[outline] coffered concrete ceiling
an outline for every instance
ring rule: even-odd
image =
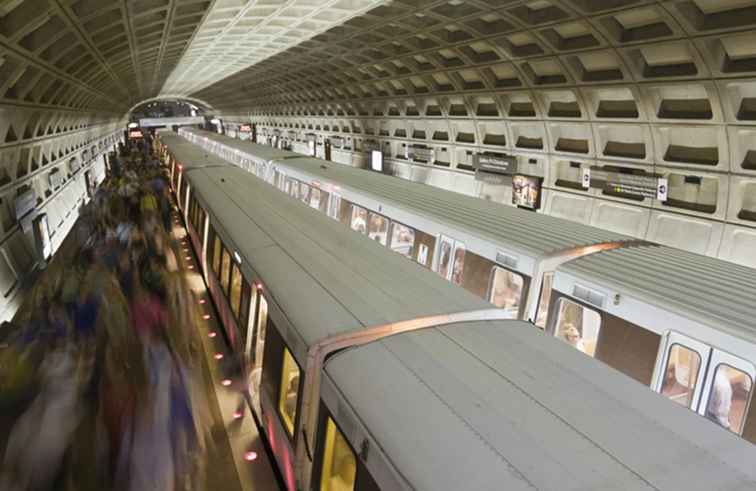
[[[9,0],[0,0],[0,100],[10,100],[18,103],[123,112],[138,102],[160,95],[171,96],[187,95],[330,28],[382,2],[373,0]]]

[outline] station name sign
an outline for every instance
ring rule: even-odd
[[[511,175],[517,172],[517,158],[513,156],[501,154],[492,154],[481,153],[473,155],[473,166],[477,171],[490,173]]]
[[[668,179],[657,174],[635,173],[625,173],[598,167],[587,167],[583,169],[582,178],[582,184],[583,188],[587,189],[593,186],[600,187],[607,191],[645,197],[646,198],[656,199],[663,202],[667,200],[668,196]]]
[[[508,181],[509,176],[514,175],[518,170],[518,166],[517,157],[504,154],[484,153],[472,154],[472,164],[475,171],[475,180],[482,181],[491,184],[503,184]]]

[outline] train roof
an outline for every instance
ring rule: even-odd
[[[637,382],[518,320],[468,323],[395,336],[335,354],[327,361],[326,373],[379,446],[411,489],[540,490],[744,490],[756,487],[756,447],[682,407],[675,405]]]
[[[209,153],[208,151],[180,136],[173,132],[165,133],[159,135],[159,139],[163,144],[167,146],[172,156],[181,163],[183,169],[188,169],[211,166],[229,166],[231,165],[218,157]]]
[[[382,203],[390,203],[400,208],[417,213],[454,228],[464,230],[475,236],[488,239],[507,246],[519,252],[539,257],[574,248],[606,242],[637,241],[635,238],[540,213],[536,213],[411,181],[315,158],[301,156],[276,162],[279,167],[288,167],[311,175],[315,179],[332,182],[373,198]],[[248,153],[253,153],[263,146],[208,132],[195,130],[195,133]]]
[[[247,151],[252,156],[262,161],[267,162],[274,160],[293,158],[302,156],[300,154],[287,150],[278,149],[268,145],[263,145],[250,141],[244,141],[230,138],[219,134],[193,128],[182,128],[183,131],[197,135],[211,137],[214,141],[218,141],[227,144],[231,142],[237,142],[245,145],[228,145],[234,148]]]
[[[558,269],[587,281],[639,299],[647,303],[714,326],[733,335],[752,342],[756,339],[756,270],[726,261],[668,247],[659,246],[639,248],[617,249],[577,259],[562,265]]]
[[[359,234],[247,172],[235,167],[220,167],[209,169],[194,169],[187,174],[193,189],[207,205],[214,218],[212,223],[241,257],[252,265],[265,283],[266,290],[286,314],[306,346],[327,336],[354,329],[427,315],[485,308],[490,308],[490,304],[442,279],[435,273]]]

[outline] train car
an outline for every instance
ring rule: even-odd
[[[756,483],[756,448],[651,392],[624,376],[520,321],[502,321],[505,312],[368,239],[351,231],[305,204],[289,198],[247,172],[230,166],[185,170],[190,196],[203,210],[210,233],[206,236],[207,274],[217,280],[236,317],[235,347],[246,350],[254,369],[250,391],[256,396],[254,405],[288,489],[355,490],[559,489],[751,489]]]
[[[308,157],[277,159],[257,175],[313,207],[387,247],[437,272],[448,280],[508,311],[512,318],[528,319],[543,327],[546,321],[550,277],[557,265],[569,260],[603,250],[647,243],[616,233],[435,188],[421,184]],[[181,130],[181,135],[220,155],[236,154],[248,158],[267,147],[199,130],[186,128]]]
[[[192,128],[183,128],[179,130],[179,134],[191,142],[200,145],[224,159],[241,168],[258,175],[267,175],[273,162],[293,158],[301,158],[300,154],[266,145],[261,145],[250,141],[242,148],[225,144],[228,140],[235,141],[237,140],[215,133],[220,139],[209,139],[205,136],[212,133]]]
[[[192,226],[188,227],[189,235],[195,250],[201,250],[207,230],[203,225],[205,221],[202,209],[198,207],[194,201],[190,200],[190,188],[185,177],[185,172],[191,169],[209,167],[230,167],[231,165],[200,147],[187,141],[173,132],[164,131],[157,134],[155,141],[156,147],[164,165],[168,168],[170,185],[176,196],[176,201],[184,221]],[[204,274],[207,264],[201,260],[200,265]]]
[[[586,353],[613,361],[614,366],[669,398],[756,444],[756,410],[751,404],[756,367],[756,270],[697,254],[667,247],[616,250],[579,259],[560,266],[554,277],[550,320],[547,332],[579,346]]]
[[[710,275],[734,278],[736,288],[753,284],[754,271],[722,261],[651,244],[593,236],[593,244],[586,246],[591,240],[584,227],[563,220],[525,212],[448,192],[319,160],[300,158],[279,162],[262,177],[294,197],[304,201],[355,229],[355,218],[364,215],[368,236],[401,253],[395,240],[385,240],[370,229],[377,220],[383,220],[389,235],[399,227],[414,237],[414,244],[426,242],[434,253],[452,256],[450,267],[437,260],[433,268],[453,280],[459,243],[468,248],[462,252],[463,270],[458,283],[497,306],[511,309],[512,317],[535,319],[537,325],[589,355],[623,372],[659,392],[670,393],[663,386],[670,353],[678,337],[689,339],[687,346],[696,346],[700,359],[700,392],[686,404],[703,415],[706,411],[705,392],[705,366],[710,353],[729,352],[740,372],[751,375],[756,358],[754,338],[728,334],[732,323],[722,318],[709,318],[706,337],[699,334],[695,322],[674,322],[674,330],[666,320],[675,316],[676,289],[664,287],[665,275],[660,274],[658,288],[643,283],[646,271],[658,271],[657,255],[676,256],[669,268],[676,273],[680,287],[697,288],[701,295],[718,296],[706,283],[708,276],[701,283],[700,264],[709,264]],[[602,292],[610,290],[622,293],[624,281],[637,292],[648,286],[658,304],[654,314],[657,324],[632,318],[652,310],[639,304],[634,314],[623,307],[610,310],[613,296]],[[585,264],[589,256],[605,266],[601,271],[612,280],[595,286],[585,271],[577,287],[574,278],[566,279],[572,264]],[[755,289],[740,288],[741,295],[727,295],[728,307],[734,312],[751,312],[756,302]],[[756,443],[756,430],[750,431],[743,418],[731,427]],[[634,283],[621,259],[625,254],[636,258],[633,272],[642,272]],[[750,407],[751,390],[744,391],[745,381],[737,386],[738,404]],[[562,284],[556,298],[551,299],[554,271],[561,271]],[[245,142],[230,141],[229,145],[243,149]],[[464,235],[461,231],[475,228],[477,236]],[[523,297],[535,300],[538,291],[538,300],[525,307]],[[485,262],[495,253],[496,263]],[[681,348],[673,348],[675,357]],[[334,206],[336,196],[341,205]],[[486,237],[482,246],[479,237]]]

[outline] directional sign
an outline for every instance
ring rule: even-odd
[[[662,201],[666,201],[668,196],[668,180],[656,174],[626,173],[622,173],[595,167],[588,170],[588,179],[589,185],[597,181],[603,181],[603,189],[613,191],[617,193],[627,194],[641,196]],[[584,170],[583,179],[583,187],[585,187],[586,174]]]

